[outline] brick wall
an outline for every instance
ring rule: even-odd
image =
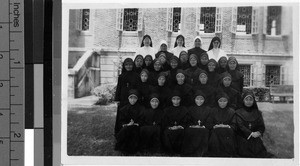
[[[117,51],[120,45],[121,52],[123,57],[133,57],[135,51],[140,45],[142,37],[146,34],[150,35],[153,41],[153,45],[157,50],[162,39],[167,41],[171,50],[174,46],[175,39],[178,34],[166,31],[167,13],[167,8],[145,8],[144,11],[142,31],[130,33],[126,32],[120,32],[116,30],[116,9],[103,9],[95,10],[93,17],[94,23],[94,29],[90,36],[83,36],[75,29],[76,21],[76,10],[70,10],[69,33],[70,38],[69,43],[69,47],[100,47],[108,50],[101,53],[101,83],[113,82],[115,78],[115,69],[113,62],[118,60]],[[262,65],[266,63],[273,63],[288,67],[287,70],[290,75],[286,78],[288,83],[292,84],[292,78],[293,68],[291,67],[293,62],[292,46],[291,13],[292,15],[291,7],[283,7],[282,14],[282,22],[284,29],[282,28],[283,36],[275,37],[266,36],[263,32],[264,7],[260,7],[258,12],[259,14],[258,20],[259,24],[259,34],[255,35],[239,35],[231,33],[230,29],[231,27],[232,11],[232,7],[222,7],[222,33],[218,34],[222,41],[222,49],[228,53],[237,56],[238,60],[253,64],[255,65],[256,80],[260,83],[262,79]],[[185,36],[186,47],[189,48],[193,47],[193,40],[197,35],[196,28],[196,8],[182,8],[181,27],[181,34]],[[203,40],[202,48],[207,50],[211,40],[216,34],[200,34]],[[73,60],[69,64],[70,67],[80,55],[73,53],[69,56],[75,56],[68,59]],[[251,56],[244,56],[248,54]]]

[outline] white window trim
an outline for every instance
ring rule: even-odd
[[[274,39],[277,40],[275,39],[281,40],[282,38],[282,34],[284,26],[282,23],[283,19],[282,20],[283,14],[282,15],[283,11],[282,10],[281,17],[281,34],[279,35],[268,35],[267,32],[267,22],[268,10],[268,6],[264,6],[263,19],[264,20],[263,23],[263,33],[266,37],[268,39],[272,39],[270,40]],[[280,8],[283,10],[283,7]]]
[[[173,29],[173,9],[174,7],[170,8],[167,8],[167,23],[166,28],[167,26],[167,32],[168,32],[172,33],[172,37],[177,36],[181,34],[182,34],[183,26],[183,9],[185,8],[181,7],[179,8],[181,8],[181,12],[180,17],[181,15],[180,22],[180,28],[179,32],[174,32]],[[169,12],[171,12],[172,11],[172,19],[171,17],[169,21],[169,18],[170,17]],[[169,26],[171,26],[171,30],[170,31]],[[170,22],[171,24],[168,23]]]
[[[246,32],[237,32],[237,18],[238,12],[237,8],[240,6],[235,6],[237,7],[232,7],[232,14],[231,31],[232,33],[236,34],[236,36],[246,37],[251,38],[253,34],[254,35],[256,35],[259,33],[259,29],[258,26],[259,28],[258,15],[258,11],[259,11],[258,7],[252,6],[252,10],[251,27],[251,32],[250,34],[246,34]],[[257,30],[255,33],[253,30],[254,17],[258,19],[255,20],[255,22],[257,26]],[[255,10],[255,17],[253,14]]]
[[[93,9],[89,9],[90,11],[89,26],[89,30],[85,31],[84,31],[80,28],[82,28],[82,9],[78,9],[80,10],[76,10],[76,27],[77,31],[79,31],[81,36],[90,36],[94,35],[94,27],[95,19],[94,21],[95,17],[95,10]]]
[[[195,27],[197,34],[202,36],[203,35],[208,37],[213,36],[215,36],[216,33],[222,33],[223,19],[222,8],[220,7],[216,7],[215,20],[215,32],[213,33],[205,33],[204,30],[200,30],[201,23],[200,25],[201,16],[200,18],[201,12],[201,7],[197,7],[199,8],[196,8],[196,27]],[[219,21],[220,21],[220,25],[219,26],[221,27],[220,31],[217,31],[216,26],[217,28],[217,18],[218,12],[217,14],[217,9],[221,10],[220,11],[220,17],[221,17]]]
[[[143,8],[138,8],[138,21],[137,30],[135,31],[124,31],[123,20],[124,22],[124,8],[120,8],[122,9],[117,9],[116,12],[116,29],[117,31],[121,31],[125,36],[138,36],[138,32],[142,31],[143,25],[144,12]]]

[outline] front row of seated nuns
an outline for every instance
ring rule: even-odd
[[[195,157],[253,157],[258,158],[273,157],[266,150],[261,138],[265,129],[262,113],[258,109],[253,92],[245,92],[242,97],[243,103],[242,107],[236,110],[229,107],[230,99],[226,93],[221,91],[216,95],[215,99],[217,104],[213,107],[207,106],[207,101],[206,96],[201,90],[197,90],[193,95],[193,104],[187,107],[183,106],[181,93],[175,89],[169,96],[168,99],[172,104],[163,109],[160,108],[161,101],[160,96],[156,93],[151,93],[148,99],[150,107],[146,108],[140,102],[140,96],[139,91],[135,89],[130,89],[128,96],[128,103],[120,109],[120,130],[116,136],[116,141],[115,149],[129,154],[134,154],[139,151],[160,152],[165,152],[171,155],[177,155]]]

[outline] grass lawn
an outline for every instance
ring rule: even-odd
[[[123,154],[117,151],[114,151],[114,147],[115,139],[113,135],[116,112],[116,106],[113,104],[109,106],[72,107],[68,112],[68,135],[67,146],[68,155],[80,156],[84,155],[91,156],[123,156]],[[294,158],[294,142],[293,144],[294,135],[293,112],[291,104],[287,106],[283,106],[279,104],[274,104],[267,103],[258,106],[263,112],[266,128],[264,135],[263,140],[267,150],[279,158]],[[162,153],[154,154],[138,153],[137,156],[165,156],[167,155]]]

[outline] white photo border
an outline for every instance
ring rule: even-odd
[[[68,91],[68,56],[62,56],[63,55],[68,55],[69,31],[69,9],[94,8],[100,9],[103,8],[115,8],[136,7],[143,8],[159,7],[171,7],[177,4],[183,7],[193,7],[200,4],[194,0],[183,3],[178,1],[165,1],[159,5],[154,3],[156,1],[147,2],[147,6],[145,3],[137,3],[125,1],[120,1],[112,3],[111,1],[101,2],[94,0],[62,0],[62,17],[61,22],[62,28],[61,49],[61,96],[59,95],[61,102],[61,122],[60,135],[61,133],[61,151],[60,155],[61,159],[61,164],[66,166],[77,165],[141,165],[217,165],[241,165],[246,166],[259,165],[286,166],[299,164],[299,112],[296,110],[299,110],[299,87],[299,76],[299,68],[298,70],[299,62],[299,15],[299,3],[292,1],[289,3],[285,3],[273,1],[280,5],[293,5],[293,32],[294,36],[293,41],[293,58],[294,68],[293,72],[294,78],[294,127],[294,159],[266,159],[232,158],[204,158],[206,157],[196,158],[170,157],[107,157],[101,156],[97,157],[93,156],[67,156],[67,119]],[[212,1],[208,2],[201,3],[201,5],[227,6],[240,5],[245,5],[260,6],[268,4],[266,3],[257,3],[246,1],[242,3],[218,3]]]

